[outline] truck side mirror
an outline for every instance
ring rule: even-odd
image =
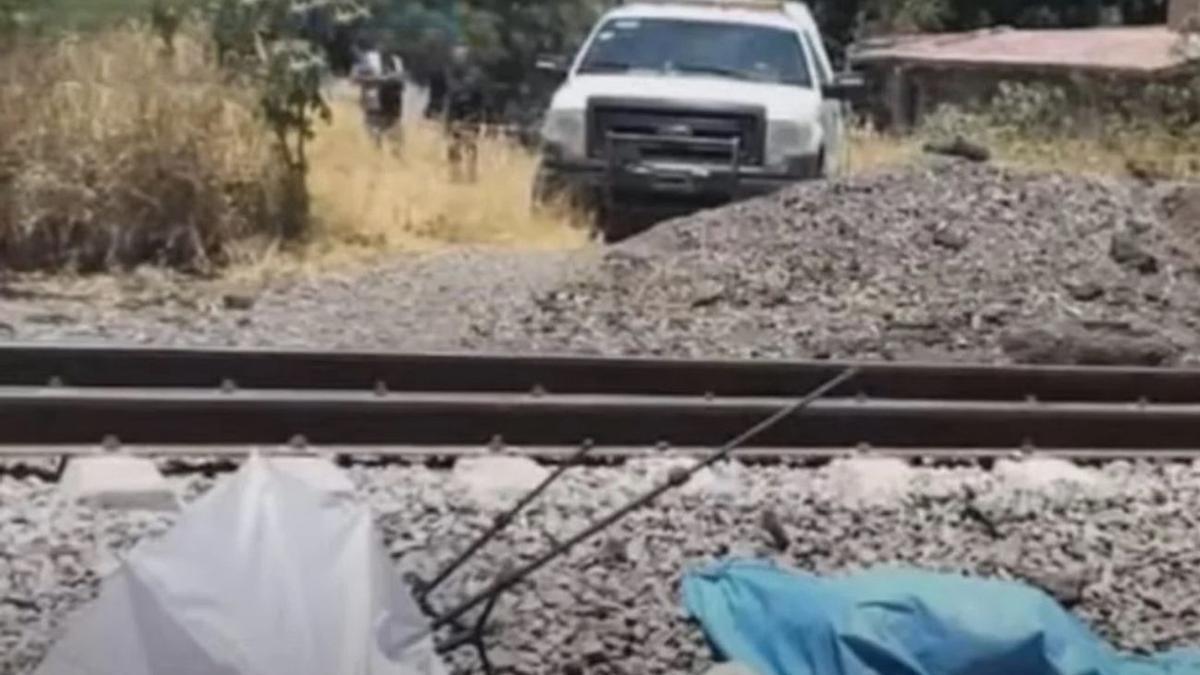
[[[569,66],[567,58],[561,55],[553,54],[551,55],[542,55],[537,57],[536,64],[537,70],[557,75],[563,75],[567,73]]]
[[[847,72],[835,75],[832,82],[823,86],[822,91],[824,97],[832,99],[849,100],[857,100],[866,89],[865,77],[861,73]]]

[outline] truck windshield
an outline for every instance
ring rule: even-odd
[[[620,73],[629,72],[692,73],[754,81],[812,87],[810,68],[796,33],[787,30],[758,25],[655,18],[619,18],[607,21],[597,33],[579,68],[579,73]]]

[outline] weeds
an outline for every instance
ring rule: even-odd
[[[848,149],[846,167],[848,172],[852,174],[861,173],[910,163],[917,155],[920,144],[915,138],[880,130],[867,120],[855,120],[849,127]]]
[[[0,53],[8,51],[15,46],[22,33],[30,29],[34,19],[33,11],[36,6],[34,0],[0,0]]]
[[[458,182],[451,180],[452,168],[447,159],[447,139],[436,125],[419,123],[405,129],[401,146],[393,136],[377,149],[366,132],[359,111],[347,101],[335,101],[331,125],[319,125],[311,149],[309,188],[313,202],[314,221],[313,246],[326,251],[348,248],[369,252],[402,249],[428,249],[450,244],[513,245],[536,248],[562,248],[582,245],[588,238],[585,217],[564,207],[531,208],[530,195],[536,159],[514,142],[498,136],[485,136],[478,144],[478,181]]]
[[[972,107],[945,105],[926,117],[914,135],[888,136],[859,123],[851,135],[853,168],[859,170],[880,164],[901,163],[917,156],[916,149],[925,141],[947,141],[959,136],[988,147],[998,162],[1038,169],[1113,175],[1131,175],[1149,179],[1200,178],[1200,116],[1193,104],[1200,99],[1200,80],[1185,78],[1177,82],[1135,87],[1122,96],[1107,88],[1108,101],[1089,89],[1069,90],[1060,86],[1011,82],[1001,84],[996,95],[985,104]]]
[[[0,264],[15,268],[65,268],[88,271],[152,262],[205,271],[224,261],[227,242],[256,234],[275,235],[277,224],[287,220],[282,174],[253,89],[230,82],[210,59],[202,29],[188,25],[174,38],[175,52],[169,59],[150,28],[131,26],[85,38],[73,37],[49,44],[29,45],[0,58]]]
[[[528,196],[535,160],[527,152],[499,138],[486,138],[480,146],[480,182],[450,185],[444,140],[436,128],[413,128],[402,156],[377,150],[360,127],[357,107],[343,103],[330,110],[324,97],[325,63],[301,35],[314,11],[334,23],[358,18],[359,0],[212,0],[206,19],[187,18],[178,0],[151,0],[150,25],[130,24],[90,35],[22,42],[19,48],[0,52],[0,268],[99,271],[152,263],[209,273],[229,264],[271,264],[322,257],[462,243],[555,247],[579,245],[586,237],[581,218],[558,208],[532,211]],[[32,0],[0,0],[1,18],[14,26]]]

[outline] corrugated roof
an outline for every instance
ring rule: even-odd
[[[891,60],[947,64],[1000,65],[1023,67],[1053,67],[1143,72],[1153,72],[1178,66],[1188,61],[1176,47],[1181,36],[1164,25],[1153,26],[1070,29],[989,29],[964,33],[927,34],[901,36],[860,44],[851,58],[859,62]]]

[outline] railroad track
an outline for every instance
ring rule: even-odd
[[[1200,455],[1200,370],[806,362],[638,359],[248,350],[131,348],[17,345],[0,346],[0,454],[19,455],[84,453],[115,440],[137,452],[204,455],[246,452],[250,446],[280,446],[299,441],[347,454],[412,455],[457,455],[481,452],[497,439],[544,459],[566,457],[584,441],[597,445],[596,456],[625,456],[664,444],[697,451],[719,445],[854,365],[859,374],[805,410],[756,437],[746,456],[776,457],[788,453],[829,455],[867,448],[886,454],[988,456],[1024,451],[1083,457]]]

